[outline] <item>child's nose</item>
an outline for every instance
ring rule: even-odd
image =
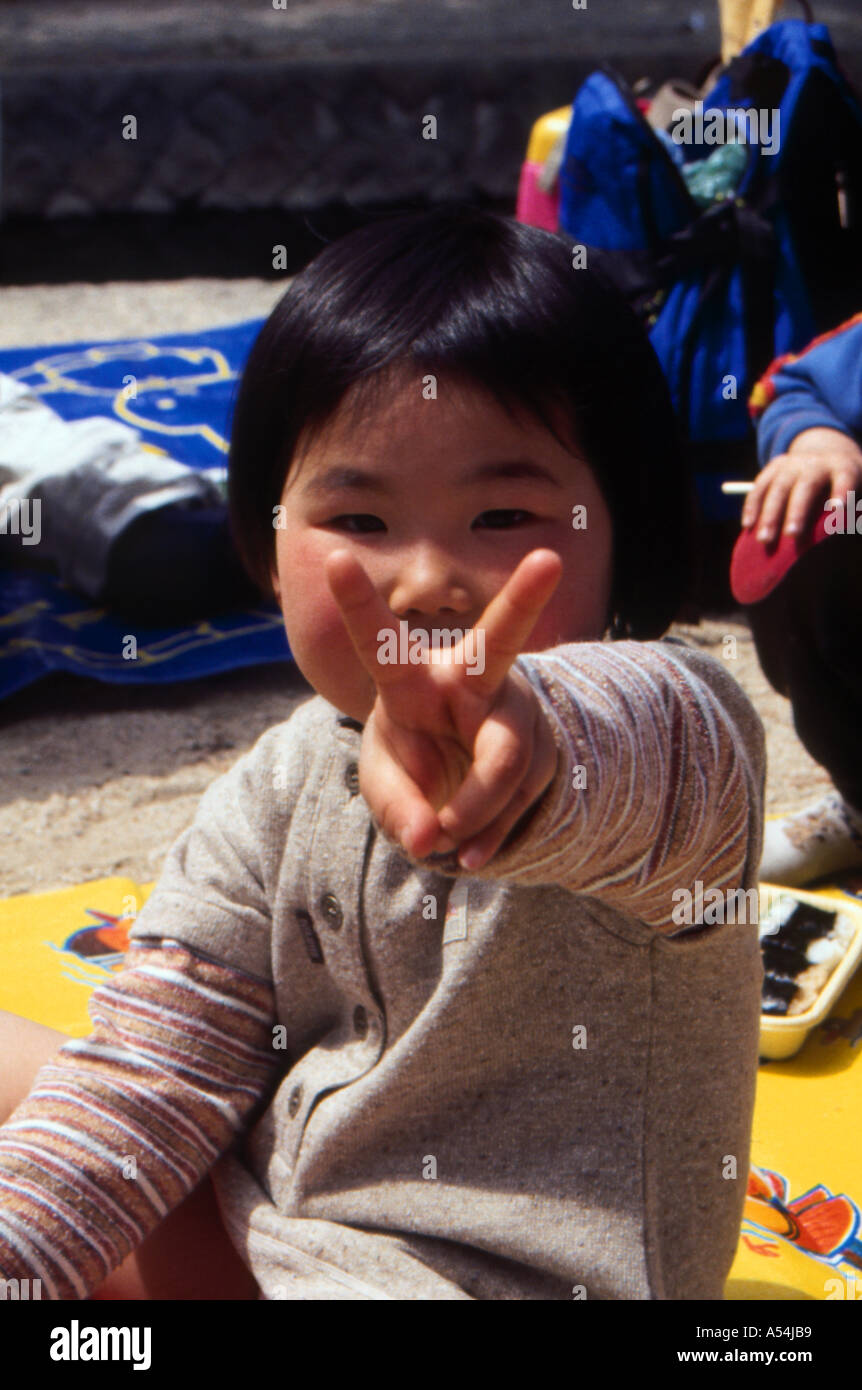
[[[390,608],[400,618],[416,615],[434,616],[447,613],[461,615],[470,613],[474,600],[457,559],[440,548],[424,545],[404,555],[396,567],[395,578],[387,598]]]

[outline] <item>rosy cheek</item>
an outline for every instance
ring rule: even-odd
[[[279,570],[283,604],[289,640],[292,632],[294,645],[315,651],[353,650],[336,601],[328,585],[324,569],[326,556],[336,547],[325,537],[319,537],[306,531],[284,532],[280,538],[280,559]]]
[[[296,589],[287,604],[288,636],[292,626],[297,629],[304,646],[331,652],[335,648],[351,645],[338,606],[322,573],[317,573],[316,582],[312,581],[307,571],[300,591]]]

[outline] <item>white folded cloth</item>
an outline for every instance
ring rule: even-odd
[[[168,505],[223,506],[225,493],[211,476],[143,446],[140,432],[106,416],[95,416],[71,422],[65,421],[24,384],[0,372],[0,562],[15,558],[55,565],[63,582],[96,599],[106,581],[108,552],[120,534],[140,514]]]

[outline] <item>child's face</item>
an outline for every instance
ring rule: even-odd
[[[321,431],[299,444],[282,493],[272,577],[290,646],[299,668],[315,690],[343,712],[364,723],[375,701],[375,685],[357,656],[324,573],[324,559],[337,548],[353,551],[390,609],[394,633],[405,618],[414,632],[472,627],[525,555],[537,548],[553,549],[563,562],[562,577],[523,650],[537,652],[566,642],[600,639],[606,627],[612,576],[612,521],[590,467],[529,414],[511,418],[493,397],[478,388],[437,379],[437,399],[423,399],[422,376],[402,373],[381,389],[374,408],[357,418],[349,396]],[[586,507],[586,528],[574,529],[585,515],[574,507]]]

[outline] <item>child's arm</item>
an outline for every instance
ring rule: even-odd
[[[95,1029],[86,1039],[71,1040],[38,1073],[31,1093],[0,1129],[0,1278],[38,1277],[48,1298],[86,1298],[195,1186],[227,1148],[272,1081],[276,1065],[272,1045],[272,986],[200,957],[181,944],[163,941],[131,945],[125,968],[93,994],[88,1007]]]
[[[856,315],[840,327],[818,338],[799,354],[789,354],[776,360],[753,391],[750,408],[758,429],[758,452],[762,468],[774,457],[787,453],[794,439],[805,430],[829,429],[862,438],[862,315]]]
[[[758,452],[761,469],[742,511],[741,524],[746,529],[757,526],[757,537],[766,544],[776,540],[781,532],[801,534],[812,524],[826,497],[844,498],[850,490],[862,495],[862,316],[858,314],[837,329],[814,340],[804,352],[778,358],[752,392],[750,410],[757,423]]]
[[[273,808],[271,765],[279,734],[269,730],[252,750],[205,791],[193,823],[170,850],[159,884],[138,914],[124,968],[94,992],[88,1006],[95,1028],[87,1039],[69,1041],[38,1074],[31,1093],[0,1129],[0,1278],[39,1277],[46,1298],[87,1297],[197,1184],[243,1129],[284,1068],[285,1053],[273,1051],[274,997],[271,973],[271,922],[269,890],[255,852],[267,827],[277,838],[289,819],[290,792]]]
[[[504,846],[478,875],[532,884],[551,883],[597,897],[655,927],[674,930],[675,890],[735,889],[755,884],[760,854],[765,743],[761,722],[741,689],[714,659],[675,643],[575,643],[518,659],[554,732],[560,755],[556,774],[520,833]]]
[[[357,651],[377,684],[377,699],[364,728],[359,785],[383,831],[418,857],[458,847],[439,867],[528,884],[553,884],[600,898],[656,927],[674,928],[675,890],[735,889],[754,880],[760,853],[765,756],[762,724],[741,689],[715,661],[671,643],[575,643],[515,659],[552,591],[560,562],[550,552],[534,551],[524,559],[476,624],[484,632],[485,670],[472,672],[458,649],[444,665],[390,666],[377,664],[374,642],[382,617],[376,592],[356,559],[339,552],[329,558],[327,574]]]

